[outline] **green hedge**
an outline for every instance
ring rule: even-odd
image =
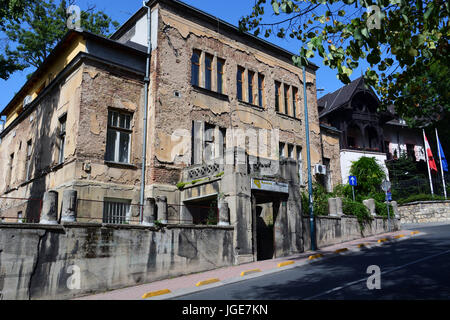
[[[417,201],[427,201],[440,200],[444,200],[446,199],[442,196],[438,196],[436,195],[432,196],[431,194],[415,194],[405,198],[397,200],[398,204],[404,204]]]

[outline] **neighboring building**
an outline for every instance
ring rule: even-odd
[[[292,53],[246,33],[240,33],[236,27],[178,1],[151,0],[151,52],[145,187],[145,198],[167,196],[169,223],[200,224],[211,222],[211,210],[216,210],[218,199],[227,201],[230,209],[230,221],[234,228],[235,263],[240,263],[303,251],[300,189],[307,181],[303,95],[302,70],[292,64]],[[42,200],[43,193],[51,189],[58,191],[60,200],[65,189],[78,190],[78,215],[81,222],[126,223],[139,223],[139,202],[142,162],[144,97],[147,35],[147,8],[141,8],[109,40],[86,33],[71,30],[1,113],[8,118],[1,135],[0,179],[0,197]],[[317,67],[311,64],[307,69],[307,80],[312,166],[325,165],[333,175],[339,175],[333,145],[337,138],[335,129],[321,135],[317,105],[315,72]],[[39,206],[25,202],[0,199],[0,213],[3,217],[17,215],[19,211],[29,220],[37,220]],[[322,153],[321,140],[326,140],[327,144]]]
[[[401,155],[405,155],[413,160],[417,162],[421,161],[425,162],[426,158],[425,157],[423,135],[420,129],[411,128],[407,126],[404,120],[396,118],[388,122],[383,126],[384,138],[384,143],[387,155],[387,160],[397,160]],[[393,108],[390,108],[390,112],[394,113]]]
[[[363,156],[374,157],[381,166],[389,179],[389,173],[385,162],[405,153],[417,161],[424,160],[423,143],[420,132],[415,129],[408,129],[403,121],[396,118],[391,110],[387,112],[378,112],[380,102],[374,91],[365,84],[362,76],[343,87],[318,99],[318,105],[321,124],[331,126],[340,130],[340,162],[342,183],[347,184],[352,162],[357,160]]]

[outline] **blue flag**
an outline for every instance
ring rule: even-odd
[[[438,143],[440,151],[441,160],[441,164],[443,169],[443,171],[448,172],[448,164],[443,151],[442,144],[441,146],[440,142],[438,137]]]

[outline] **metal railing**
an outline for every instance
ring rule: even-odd
[[[6,223],[39,223],[43,205],[42,199],[25,198],[15,197],[0,197],[0,221]]]
[[[140,224],[140,212],[145,209],[146,205],[142,205],[123,200],[103,200],[77,199],[77,221],[87,223],[122,224]],[[211,205],[181,204],[167,204],[167,220],[168,224],[183,224],[206,225],[216,225],[219,220],[219,210],[216,202],[211,202]],[[155,215],[154,218],[158,222],[158,212],[156,204],[154,210]]]

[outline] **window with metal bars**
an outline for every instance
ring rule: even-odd
[[[110,199],[106,198],[104,202],[103,213],[103,223],[114,224],[123,224],[129,221],[131,205],[131,200],[117,199]]]

